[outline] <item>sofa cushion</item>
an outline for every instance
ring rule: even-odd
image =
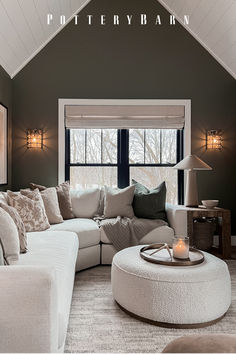
[[[71,196],[72,206],[72,210],[76,218],[92,218],[97,214],[98,214],[100,202],[100,190],[99,188],[96,188],[92,189],[84,189],[74,190],[70,192]]]
[[[161,226],[151,231],[142,238],[139,243],[141,244],[145,244],[158,243],[166,242],[170,244],[172,243],[172,239],[174,235],[174,230],[168,226]],[[111,244],[110,240],[107,237],[105,232],[103,228],[100,229],[101,233],[101,242],[107,244]],[[149,221],[148,219],[147,222]]]
[[[98,227],[96,222],[90,219],[77,218],[73,219],[67,220],[60,224],[54,225],[53,224],[49,230],[55,231],[55,230],[75,232],[78,236],[79,240],[79,248],[81,249],[86,247],[93,246],[99,244],[100,240],[100,231]]]
[[[71,301],[74,282],[75,267],[78,250],[78,238],[73,232],[64,232],[44,231],[40,232],[27,233],[28,241],[28,252],[25,254],[21,254],[18,261],[13,264],[20,265],[42,265],[52,267],[56,270],[56,274],[58,290],[58,307],[59,329],[59,336],[58,347],[61,347],[65,339],[67,326],[70,310]]]

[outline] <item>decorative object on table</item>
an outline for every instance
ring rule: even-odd
[[[27,149],[35,148],[42,149],[43,149],[43,131],[40,129],[28,129],[26,135],[27,133]]]
[[[187,170],[186,196],[185,197],[185,206],[193,207],[197,207],[198,205],[198,192],[197,188],[196,171],[199,170],[212,170],[212,168],[198,157],[195,155],[188,155],[181,161],[176,165],[172,168],[182,170]]]
[[[0,185],[7,184],[8,182],[8,154],[8,129],[7,125],[8,125],[7,119],[8,113],[7,107],[3,106],[5,105],[0,104]]]
[[[151,263],[152,263],[169,266],[191,266],[199,264],[203,262],[204,260],[204,254],[200,251],[194,248],[190,248],[189,251],[189,255],[187,259],[180,259],[173,257],[173,251],[172,246],[165,244],[167,243],[161,244],[152,244],[148,246],[145,246],[140,249],[140,256],[145,260]]]
[[[203,200],[201,201],[203,205],[203,206],[209,209],[211,209],[217,207],[219,203],[219,200]]]
[[[187,237],[176,237],[176,235],[173,239],[173,257],[177,259],[188,260],[189,258],[189,238]]]
[[[222,148],[222,131],[220,130],[209,130],[208,132],[207,130],[206,147],[208,151],[208,149],[215,150],[221,150]]]
[[[194,247],[195,247],[201,250],[206,251],[211,249],[213,245],[213,241],[214,233],[216,226],[215,219],[213,218],[207,219],[209,218],[199,218],[194,220],[193,225],[193,241]]]

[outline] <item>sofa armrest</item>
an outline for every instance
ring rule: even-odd
[[[236,335],[218,334],[210,334],[208,335],[192,335],[181,337],[176,339],[171,342],[164,348],[163,353],[236,353]]]
[[[166,210],[168,222],[170,226],[174,231],[176,236],[188,236],[187,227],[187,209],[180,205],[174,205],[166,203]]]
[[[54,268],[39,266],[4,266],[0,267],[0,282],[1,286],[0,299],[0,352],[56,352],[58,349],[58,315],[56,275]]]

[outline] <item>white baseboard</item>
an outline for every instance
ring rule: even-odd
[[[218,246],[219,244],[219,237],[220,236],[216,235],[215,234],[213,242],[214,246]],[[236,246],[236,235],[232,235],[231,238],[231,244],[232,246]]]

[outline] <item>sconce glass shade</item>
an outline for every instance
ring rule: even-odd
[[[207,131],[207,149],[221,150],[222,148],[222,132],[218,130],[209,130],[211,131]]]
[[[43,149],[43,131],[40,129],[32,129],[34,130],[28,129],[27,132],[27,147],[28,149],[32,148],[36,148]]]

